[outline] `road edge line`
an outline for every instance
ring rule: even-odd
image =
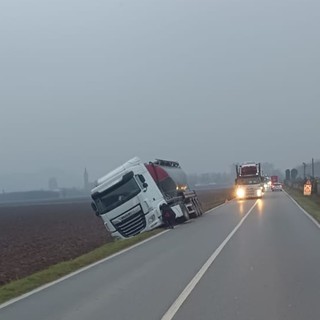
[[[210,209],[203,213],[205,214],[209,214],[214,211],[215,211],[220,208],[226,205],[228,203],[223,203],[219,205]]]
[[[237,225],[214,252],[212,254],[189,283],[187,285],[177,298],[161,318],[161,320],[172,320],[183,304],[204,275],[219,255],[228,242],[229,242],[256,206],[259,200],[256,200],[253,205],[246,214],[240,221]]]
[[[206,214],[210,214],[213,213],[214,215],[213,211],[215,211],[220,208],[234,202],[235,199],[230,199],[232,200],[228,200],[227,202],[222,203],[219,205],[210,209],[203,213],[206,215]]]
[[[108,261],[120,255],[130,251],[156,238],[170,231],[171,230],[165,230],[153,236],[124,249],[107,257],[97,261],[69,274],[62,277],[54,281],[48,283],[37,288],[18,297],[10,300],[0,305],[0,310],[18,302],[31,296],[48,288],[73,277],[98,265]]]
[[[92,268],[98,265],[114,258],[133,249],[166,233],[171,230],[165,230],[153,236],[135,244],[129,247],[100,260],[81,268],[80,269],[62,277],[54,281],[50,282],[17,297],[9,300],[1,304],[0,305],[0,310],[18,302],[46,289],[79,274]],[[220,208],[221,207],[226,205],[228,203],[223,203],[213,208],[208,210],[204,214],[210,213],[210,212]]]
[[[308,212],[290,195],[285,191],[284,191],[285,193],[294,203],[310,220],[320,229],[320,223]]]

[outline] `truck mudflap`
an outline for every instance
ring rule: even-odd
[[[169,199],[166,199],[167,203],[171,206],[178,204],[180,204],[182,212],[184,213],[185,220],[188,220],[190,216],[190,218],[195,218],[200,216],[204,213],[202,209],[201,204],[195,191],[183,191],[180,196]]]
[[[202,215],[203,214],[203,210],[202,209],[201,204],[195,191],[185,191],[183,194],[185,204],[189,212],[190,217],[198,217]]]

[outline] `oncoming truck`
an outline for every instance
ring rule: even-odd
[[[189,189],[187,182],[187,177],[177,161],[157,160],[153,162],[143,163],[137,156],[111,172],[97,181],[97,186],[91,191],[92,203],[92,207],[97,216],[101,217],[107,230],[109,230],[112,236],[116,238],[128,238],[145,231],[151,230],[163,224],[160,207],[164,204],[169,204],[176,215],[176,219],[187,220],[191,217],[196,217],[202,215],[202,210],[197,196],[195,192]]]
[[[262,198],[264,191],[263,183],[263,179],[261,171],[261,163],[256,163],[250,162],[239,165],[236,165],[236,171],[237,177],[235,181],[236,189],[236,196],[238,199],[255,198]]]

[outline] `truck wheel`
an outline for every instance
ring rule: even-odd
[[[198,216],[202,216],[203,214],[203,212],[200,204],[199,201],[196,201],[196,207],[198,212]]]
[[[183,219],[184,221],[188,221],[190,218],[188,210],[184,204],[180,204],[180,207],[182,211],[183,215]]]
[[[195,213],[194,212],[191,216],[192,218],[196,218],[200,216],[200,212],[198,207],[196,203],[194,202],[196,201],[192,201],[193,207],[192,205],[192,209],[193,209]]]

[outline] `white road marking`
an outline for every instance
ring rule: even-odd
[[[253,210],[257,204],[259,200],[257,200],[254,204],[233,230],[221,244],[214,252],[201,268],[199,271],[185,288],[176,300],[171,306],[161,319],[162,320],[169,320],[173,319],[176,314],[193,290],[199,282],[209,268],[216,259],[223,249],[240,227],[249,215]]]
[[[284,191],[286,195],[290,198],[307,217],[320,229],[320,225],[318,221],[313,217],[312,217],[310,213],[309,213],[298,204],[296,200],[295,200],[285,191]]]
[[[220,208],[224,206],[228,203],[230,202],[227,202],[223,203],[203,213],[206,214],[215,214],[214,210],[215,211]]]
[[[51,282],[31,291],[16,298],[10,300],[0,305],[0,310],[26,298],[37,293],[57,284],[72,277],[92,268],[98,265],[114,258],[133,249],[142,245],[160,236],[169,231],[170,230],[166,230],[162,232],[144,240],[134,245],[120,251],[110,256],[96,262],[80,269],[63,277],[58,279],[58,280]]]
[[[94,263],[80,269],[61,278],[57,280],[44,285],[33,290],[16,298],[10,300],[2,304],[0,304],[0,310],[11,305],[31,296],[46,289],[72,277],[92,268],[98,265],[114,258],[135,248],[144,244],[145,243],[154,239],[165,233],[170,231],[171,230],[166,230],[162,232],[145,240],[134,245],[110,256],[104,259],[98,261]],[[225,205],[225,203],[221,204],[221,205],[207,211],[205,214],[215,210]]]

